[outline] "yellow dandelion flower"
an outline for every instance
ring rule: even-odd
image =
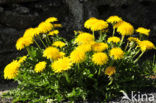
[[[76,49],[72,51],[70,55],[70,57],[73,63],[81,63],[85,61],[86,60],[86,56],[85,52],[79,49]]]
[[[84,52],[88,52],[91,51],[91,45],[89,44],[81,44],[83,45],[79,45],[76,49],[80,50]]]
[[[121,59],[124,57],[124,51],[120,48],[116,47],[118,48],[112,48],[109,53],[110,57],[112,57],[114,60]]]
[[[60,57],[60,53],[58,49],[54,47],[50,47],[52,46],[48,47],[44,50],[43,55],[43,57],[47,57],[45,58],[55,60],[58,59]]]
[[[66,54],[63,52],[59,52],[59,58],[61,58],[65,56]]]
[[[100,42],[102,43],[94,43],[92,46],[92,50],[96,52],[101,52],[107,49],[108,49],[108,44],[104,43]]]
[[[151,41],[147,40],[143,40],[143,41],[138,42],[138,46],[140,47],[142,51],[145,51],[151,49],[155,49],[156,47],[155,46]]]
[[[88,29],[90,29],[94,23],[95,23],[99,20],[94,17],[92,17],[90,18],[84,23],[84,27]]]
[[[29,45],[33,44],[33,39],[30,37],[21,37],[17,40],[16,44],[16,48],[17,50],[21,50],[25,48],[26,47],[31,46]]]
[[[20,63],[16,60],[14,61],[13,61],[4,68],[4,78],[7,79],[13,79],[17,76],[19,68],[20,68]]]
[[[108,57],[106,53],[98,52],[99,53],[94,53],[92,57],[92,62],[97,65],[103,65],[107,63],[108,61]]]
[[[142,34],[148,36],[149,36],[150,29],[147,29],[143,27],[139,27],[136,31],[137,32],[140,34]]]
[[[88,33],[80,33],[75,40],[75,44],[76,43],[80,45],[83,44],[90,44],[94,42],[94,36],[92,34]]]
[[[55,17],[50,17],[44,21],[47,22],[49,23],[58,21],[59,20]]]
[[[37,63],[35,66],[34,70],[36,73],[40,73],[41,72],[46,68],[46,64],[48,64],[44,61]]]
[[[28,37],[33,38],[35,35],[34,28],[29,28],[25,30],[23,37]]]
[[[25,56],[21,57],[18,61],[19,63],[23,63],[27,58],[27,56]]]
[[[62,24],[53,24],[54,26],[54,28],[61,28],[62,26]]]
[[[138,38],[134,37],[130,37],[129,36],[128,41],[132,42],[130,41],[136,42],[140,42],[140,40]]]
[[[106,68],[105,73],[106,75],[111,76],[116,73],[116,67],[110,66]]]
[[[97,20],[91,27],[90,29],[93,31],[97,31],[102,30],[108,28],[108,23],[103,20]]]
[[[59,30],[56,30],[49,32],[49,35],[53,35],[51,36],[58,35],[59,34]]]
[[[65,57],[59,59],[58,60],[53,62],[51,68],[52,66],[52,70],[56,73],[59,73],[70,69],[72,65],[72,63],[70,59],[71,58]]]
[[[109,37],[107,41],[108,43],[112,42],[115,43],[119,43],[120,42],[120,38],[115,36],[111,37]]]
[[[117,16],[110,16],[106,21],[109,23],[114,24],[122,21],[122,18],[121,18]]]
[[[38,29],[40,32],[41,33],[46,33],[52,30],[53,26],[51,23],[47,22],[41,22],[38,27]]]
[[[66,45],[64,42],[60,41],[56,41],[51,45],[53,46],[62,48],[63,47]]]
[[[117,33],[118,31],[121,35],[125,36],[123,35],[132,35],[134,33],[134,29],[132,25],[130,23],[123,21],[117,28]]]
[[[124,22],[126,21],[121,21],[119,22],[118,22],[113,25],[113,29],[115,29],[119,27],[123,22]]]

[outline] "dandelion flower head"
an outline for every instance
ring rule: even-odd
[[[110,16],[106,21],[109,23],[114,24],[122,21],[122,18],[121,18],[117,16]]]
[[[94,42],[94,36],[92,34],[88,33],[81,33],[76,37],[75,42],[76,43],[80,45],[83,44],[90,44]]]
[[[17,50],[21,50],[25,48],[26,47],[31,46],[29,45],[33,44],[33,39],[30,37],[21,37],[17,40],[16,44],[16,48]]]
[[[105,73],[106,75],[111,76],[116,73],[116,68],[112,66],[110,66],[106,68]]]
[[[76,49],[72,51],[70,55],[71,60],[72,62],[77,64],[80,63],[84,62],[86,60],[86,56],[85,52],[79,49]]]
[[[38,28],[41,34],[42,33],[46,33],[52,30],[53,26],[51,23],[47,22],[41,22],[38,27]]]
[[[92,50],[96,52],[101,52],[107,49],[108,49],[108,44],[104,43],[100,42],[102,43],[94,43],[92,46]]]
[[[134,37],[130,37],[129,36],[128,41],[132,42],[130,41],[136,42],[140,42],[140,40],[138,38]]]
[[[34,70],[36,73],[40,73],[41,72],[46,68],[46,64],[48,64],[44,61],[37,63],[35,66]]]
[[[25,56],[21,57],[18,61],[19,63],[23,63],[27,58],[27,56]]]
[[[20,68],[20,63],[16,60],[13,61],[4,68],[4,78],[7,79],[13,79],[17,76],[19,68]]]
[[[60,58],[60,53],[58,49],[54,47],[50,46],[51,47],[48,47],[44,50],[43,55],[43,57],[47,57],[45,58],[55,60],[59,58]]]
[[[53,46],[62,48],[63,47],[66,45],[64,42],[60,41],[56,41],[51,45]]]
[[[70,69],[72,65],[72,63],[70,59],[71,58],[65,57],[59,59],[58,60],[53,62],[51,68],[52,66],[52,70],[56,73],[59,73]]]
[[[119,43],[120,42],[120,38],[115,36],[111,37],[109,37],[107,41],[108,43],[112,42],[115,43]]]
[[[155,46],[151,41],[147,40],[143,40],[143,41],[138,42],[138,46],[140,47],[142,51],[145,51],[151,49],[155,49],[156,47]]]
[[[108,61],[108,57],[106,53],[98,52],[99,53],[94,53],[92,57],[92,62],[97,65],[103,65],[107,63]]]
[[[50,17],[46,19],[45,22],[52,23],[57,21],[59,20],[55,17]]]
[[[80,50],[84,52],[88,52],[91,51],[91,45],[89,44],[81,44],[83,45],[79,45],[79,46],[75,48],[78,50]]]
[[[108,28],[108,23],[106,21],[102,20],[97,20],[91,27],[90,29],[93,31],[98,31],[103,30],[107,28]]]
[[[59,30],[54,30],[50,32],[49,31],[49,35],[54,36],[54,35],[58,35],[59,34]]]
[[[122,49],[117,47],[116,48],[112,48],[109,53],[110,57],[112,57],[114,60],[121,59],[124,57],[124,53]]]
[[[130,23],[123,21],[117,28],[117,32],[118,32],[122,35],[132,35],[134,32],[134,28]]]
[[[148,36],[149,36],[150,29],[147,29],[143,27],[139,27],[136,31],[137,32],[140,34],[142,34]]]

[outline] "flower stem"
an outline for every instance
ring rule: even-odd
[[[115,34],[115,28],[113,28],[113,37]]]
[[[139,58],[135,58],[137,59],[133,62],[135,63],[141,58],[145,51],[144,51],[137,57]]]
[[[34,37],[34,41],[38,48],[41,50],[41,48],[35,39]]]
[[[39,35],[39,38],[46,49],[46,46],[41,37]]]
[[[28,53],[28,55],[32,57],[32,55],[31,55],[29,47],[26,47],[26,49]]]
[[[67,82],[70,83],[70,80],[67,72],[64,72],[64,75]]]
[[[122,44],[125,36],[123,34],[122,36],[122,40],[121,38],[120,47]]]

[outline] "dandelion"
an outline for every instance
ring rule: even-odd
[[[72,51],[70,55],[71,60],[72,62],[77,64],[80,63],[84,62],[86,60],[86,56],[85,52],[79,49],[76,49]]]
[[[35,36],[34,28],[29,28],[25,30],[23,37],[27,37],[32,38]]]
[[[123,21],[121,23],[117,28],[117,33],[118,31],[121,35],[125,36],[126,35],[132,35],[134,31],[134,28],[133,27],[130,23]]]
[[[93,31],[98,31],[108,28],[108,26],[107,22],[106,22],[103,20],[97,20],[91,27],[90,29]]]
[[[90,44],[94,42],[94,36],[92,34],[88,33],[83,33],[79,34],[75,40],[75,43],[78,43],[79,45],[84,44]]]
[[[55,17],[49,17],[48,20],[47,18],[45,22],[52,23],[57,21],[59,20]]]
[[[27,56],[25,56],[21,57],[18,61],[19,63],[23,63],[27,58]]]
[[[84,52],[88,52],[91,51],[91,45],[89,44],[84,44],[80,45],[75,49],[80,50]]]
[[[60,53],[58,49],[54,47],[50,47],[52,46],[48,47],[44,50],[43,55],[43,57],[47,57],[45,58],[55,60],[59,58],[60,58]]]
[[[35,66],[34,70],[36,73],[40,73],[41,72],[46,68],[46,64],[48,64],[44,61],[37,63]]]
[[[59,34],[59,30],[56,30],[49,32],[49,35],[54,36],[54,35],[58,35]]]
[[[148,36],[149,36],[150,29],[147,29],[143,27],[139,27],[136,31],[137,32],[140,34],[142,34]]]
[[[64,42],[60,41],[57,41],[53,43],[52,46],[59,47],[61,48],[65,46],[66,44]]]
[[[140,42],[140,40],[138,38],[134,37],[130,37],[129,36],[128,41],[132,42],[130,41],[136,42]]]
[[[92,50],[96,52],[101,52],[107,49],[108,49],[108,44],[104,43],[100,42],[102,43],[94,43],[92,46]]]
[[[106,68],[105,73],[106,75],[111,76],[116,73],[116,67],[110,66]]]
[[[17,40],[16,44],[16,48],[17,50],[21,50],[25,48],[26,47],[31,46],[29,45],[33,44],[33,42],[32,38],[28,37],[21,37]]]
[[[94,17],[91,17],[91,18],[87,20],[84,24],[84,27],[88,29],[90,29],[94,23],[95,23],[99,20]]]
[[[116,48],[112,48],[109,53],[110,57],[112,57],[114,60],[121,59],[124,57],[124,53],[122,49],[117,47]]]
[[[59,73],[70,69],[72,65],[72,63],[70,59],[71,58],[65,57],[59,59],[58,60],[53,62],[51,66],[53,71],[56,73]]]
[[[107,41],[109,43],[113,42],[114,43],[119,43],[120,42],[120,38],[115,36],[111,37],[109,37]]]
[[[4,78],[7,79],[13,79],[17,76],[19,68],[20,68],[20,63],[16,60],[13,61],[4,68]]]
[[[41,22],[38,27],[39,31],[42,33],[46,33],[52,30],[53,26],[51,23],[47,22]]]
[[[144,40],[139,42],[138,41],[138,45],[141,49],[142,52],[143,50],[143,52],[150,49],[155,49],[156,48],[154,44],[150,41],[146,40]]]
[[[103,65],[107,63],[108,61],[108,57],[106,53],[98,52],[99,53],[94,53],[92,57],[92,62],[97,65]]]
[[[62,24],[53,24],[54,26],[54,28],[61,28],[62,26]]]
[[[114,24],[122,21],[122,18],[121,18],[117,16],[110,16],[106,21],[109,23]]]

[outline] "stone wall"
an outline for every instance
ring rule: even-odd
[[[18,55],[22,54],[16,51],[14,44],[15,45],[17,38],[21,36],[26,28],[33,27],[37,26],[40,22],[51,16],[54,16],[58,18],[63,25],[62,31],[61,33],[64,37],[69,38],[71,38],[73,34],[73,30],[76,29],[81,29],[83,26],[83,22],[90,17],[94,16],[98,18],[105,19],[112,15],[117,15],[121,17],[125,20],[128,21],[134,25],[135,27],[142,26],[149,28],[152,30],[150,38],[153,42],[156,42],[155,37],[156,39],[156,12],[155,14],[156,1],[154,0],[0,0],[0,69],[3,69],[6,64],[7,64]],[[24,51],[22,53],[23,54],[26,52]]]

